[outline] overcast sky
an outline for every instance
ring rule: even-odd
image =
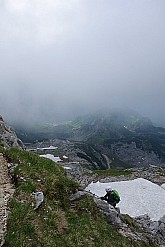
[[[28,123],[33,120],[54,121],[70,118],[75,115],[100,109],[104,107],[128,107],[135,110],[157,122],[165,122],[165,116],[164,112],[165,100],[165,0],[159,0],[35,0],[0,0],[0,7],[0,113],[6,120],[19,122],[23,120]]]

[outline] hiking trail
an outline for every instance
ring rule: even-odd
[[[13,185],[9,174],[8,173],[8,166],[7,162],[3,156],[2,152],[1,154],[0,152],[0,247],[3,246],[4,242],[5,235],[7,230],[7,226],[8,210],[7,203],[10,198],[14,193],[15,190]]]

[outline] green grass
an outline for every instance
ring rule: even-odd
[[[159,174],[161,175],[165,175],[165,168],[161,168],[160,170],[159,168]]]
[[[139,229],[137,224],[135,220],[136,219],[134,219],[128,215],[126,213],[125,215],[121,215],[123,216],[121,217],[123,221],[124,222],[128,225],[133,232],[137,232],[136,231],[140,232],[140,229]]]
[[[122,236],[106,222],[104,216],[97,208],[91,197],[87,197],[77,201],[72,205],[70,205],[69,196],[70,194],[75,192],[79,185],[66,177],[65,170],[50,160],[42,158],[35,154],[15,149],[6,150],[6,154],[10,162],[16,163],[19,165],[15,168],[14,175],[16,183],[16,189],[13,197],[8,204],[10,211],[7,228],[6,242],[5,243],[7,247],[38,247],[42,246],[47,247],[76,247],[80,246],[85,247],[87,246],[92,247],[139,247],[148,246],[141,242],[134,242],[127,238]],[[34,211],[32,205],[34,202],[34,198],[31,193],[36,190],[44,191],[44,201],[40,207]]]
[[[2,143],[0,141],[0,153],[3,153],[4,151],[4,147]]]
[[[128,176],[132,174],[132,172],[127,170],[122,170],[112,169],[109,169],[105,170],[96,170],[93,172],[101,176],[119,176],[121,175]]]

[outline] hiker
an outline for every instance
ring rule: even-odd
[[[102,197],[101,198],[101,199],[106,201],[113,206],[116,207],[116,204],[119,203],[120,199],[119,193],[117,191],[112,189],[111,187],[108,187],[104,190],[106,191],[106,195]]]

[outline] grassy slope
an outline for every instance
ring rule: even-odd
[[[132,171],[126,170],[109,169],[105,170],[95,170],[94,172],[100,176],[118,176],[123,175],[128,176],[132,174]]]
[[[118,234],[116,230],[106,223],[104,217],[98,210],[92,199],[87,197],[78,201],[71,206],[69,200],[69,195],[75,191],[79,186],[73,181],[66,178],[65,172],[61,167],[50,160],[44,158],[40,158],[38,155],[15,149],[6,150],[5,152],[10,162],[16,163],[19,165],[15,168],[14,177],[16,184],[16,190],[13,199],[10,200],[9,205],[11,212],[9,215],[8,224],[8,230],[6,238],[6,247],[30,247],[49,246],[53,247],[57,246],[66,247],[88,246],[103,247],[110,246],[114,247],[148,246],[141,242],[134,242]],[[45,197],[44,202],[38,210],[34,211],[32,205],[34,199],[31,193],[36,190],[43,190]]]

